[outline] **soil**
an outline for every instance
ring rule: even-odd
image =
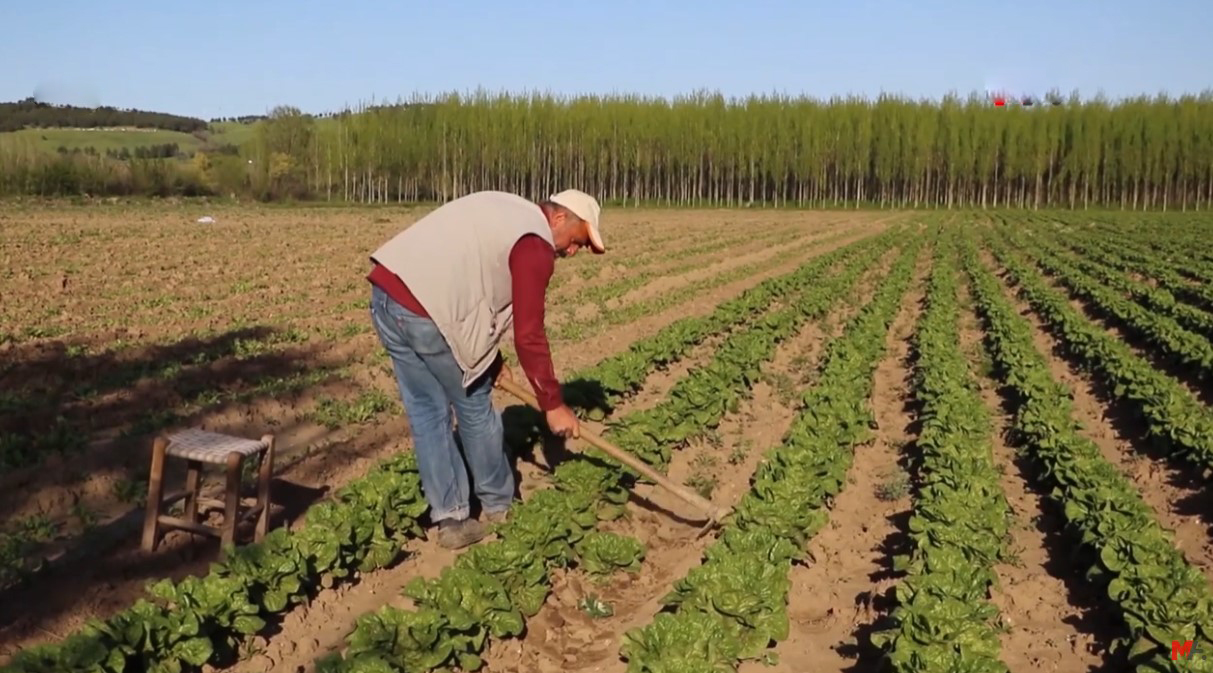
[[[528,633],[524,639],[494,643],[485,657],[490,671],[566,671],[623,672],[628,666],[617,654],[625,632],[647,625],[662,608],[661,600],[673,582],[701,563],[702,553],[715,537],[712,533],[696,538],[700,526],[688,505],[662,490],[643,485],[637,488],[638,501],[628,508],[635,514],[626,522],[616,522],[605,528],[643,540],[648,548],[642,570],[634,576],[621,575],[597,586],[576,570],[554,577],[554,596],[528,624]],[[705,495],[714,503],[733,505],[750,489],[749,479],[765,452],[778,443],[794,418],[794,409],[768,380],[757,381],[736,414],[728,414],[711,434],[674,453],[667,474],[674,481],[707,488]],[[794,336],[780,343],[764,371],[787,374],[787,364],[806,353],[809,342],[820,338],[820,328],[810,321]],[[611,604],[613,616],[593,619],[580,608],[582,600],[594,593]]]
[[[813,233],[808,232],[790,242],[785,241],[780,243],[762,245],[759,249],[750,251],[730,249],[727,257],[706,265],[698,265],[685,273],[677,275],[665,275],[617,298],[607,302],[607,309],[616,309],[620,307],[653,299],[674,289],[723,274],[738,268],[753,264],[760,264],[788,249],[810,246],[815,242],[837,233],[831,229]]]

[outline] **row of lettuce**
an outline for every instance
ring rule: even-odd
[[[958,228],[950,227],[936,248],[925,297],[925,306],[914,335],[913,395],[920,406],[917,415],[920,427],[916,443],[917,487],[909,529],[911,553],[894,561],[894,570],[906,573],[897,585],[891,628],[873,634],[872,644],[884,649],[894,671],[907,673],[950,670],[1004,672],[1008,670],[999,658],[998,609],[987,597],[997,579],[995,564],[1007,561],[1011,513],[992,454],[992,417],[970,372],[970,364],[960,344],[956,244]]]
[[[915,395],[922,404],[919,481],[910,528],[914,551],[895,565],[906,574],[898,586],[892,627],[872,636],[894,671],[956,670],[1007,671],[999,656],[1001,622],[988,594],[996,580],[995,564],[1006,561],[1010,514],[990,449],[991,422],[957,338],[956,257],[958,244],[987,336],[987,346],[1013,404],[1015,441],[1024,446],[1067,520],[1089,580],[1104,590],[1124,629],[1108,654],[1137,671],[1213,670],[1207,658],[1178,661],[1172,657],[1172,642],[1192,640],[1196,651],[1213,645],[1212,595],[1202,574],[1187,561],[1134,488],[1079,431],[1067,389],[1052,378],[1046,361],[1034,347],[1029,323],[1014,312],[967,236],[947,236],[936,251],[924,314],[916,332]],[[804,396],[805,406],[790,432],[759,469],[734,518],[697,567],[676,583],[652,623],[627,633],[620,652],[632,673],[735,670],[744,660],[774,660],[770,646],[789,635],[786,609],[790,566],[802,557],[806,541],[826,520],[825,503],[841,489],[854,446],[865,440],[872,369],[880,358],[883,333],[871,312],[899,290],[895,270],[888,284],[827,352],[818,385]],[[1040,278],[1018,263],[996,237],[984,241],[1037,311],[1064,301],[1059,292],[1045,290]],[[883,312],[885,330],[897,304]],[[872,333],[857,331],[866,316]],[[868,345],[858,349],[848,338]]]
[[[1182,228],[1167,224],[1155,225],[1139,220],[1131,227],[1105,222],[1097,223],[1095,227],[1082,227],[1079,231],[1088,230],[1093,234],[1117,243],[1118,252],[1132,264],[1141,268],[1146,275],[1156,278],[1164,288],[1207,308],[1213,307],[1213,253],[1209,247],[1209,229],[1200,227]],[[1075,217],[1058,214],[1074,230],[1083,223]]]
[[[1175,378],[1157,368],[1147,359],[1135,353],[1130,345],[1082,315],[1062,293],[1050,287],[1041,273],[1047,264],[1033,265],[1023,261],[1022,254],[1031,255],[1035,247],[1019,237],[1009,238],[1004,230],[990,233],[989,245],[994,256],[1021,287],[1025,298],[1050,331],[1055,334],[1067,353],[1078,360],[1098,378],[1115,397],[1127,403],[1147,429],[1148,437],[1164,450],[1202,467],[1213,467],[1213,412]],[[1170,333],[1192,335],[1171,322],[1169,327]],[[1108,305],[1132,302],[1119,297],[1107,297]],[[1011,247],[1017,240],[1019,244],[1019,253]],[[1128,316],[1130,309],[1124,306],[1122,313]],[[1163,318],[1154,314],[1156,321]]]
[[[990,453],[988,413],[976,391],[956,335],[957,306],[953,249],[959,237],[949,236],[935,257],[925,310],[916,334],[915,396],[921,403],[918,484],[910,526],[913,552],[895,565],[907,573],[897,585],[893,627],[872,636],[894,671],[968,670],[997,672],[1009,670],[999,657],[1002,620],[987,596],[996,579],[994,564],[1006,561],[1009,512]],[[1108,462],[1075,422],[1069,390],[1052,378],[1047,362],[1033,344],[1031,325],[1012,308],[995,276],[979,261],[979,251],[967,233],[962,244],[963,261],[996,375],[1010,393],[1015,443],[1024,447],[1037,475],[1067,521],[1067,532],[1078,546],[1077,562],[1088,580],[1103,591],[1123,630],[1110,643],[1109,659],[1139,673],[1213,670],[1209,658],[1176,658],[1172,643],[1192,640],[1194,652],[1213,646],[1213,594],[1203,574],[1185,558],[1130,481]],[[1066,303],[1062,294],[1045,286],[1036,269],[1023,264],[1009,251],[1006,239],[988,232],[983,240],[1023,298],[1042,315]],[[1093,341],[1098,330],[1088,323],[1081,344]],[[1074,330],[1085,323],[1075,314],[1069,325]]]
[[[1172,299],[1170,312],[1159,305],[1163,299],[1158,292],[1149,291],[1147,284],[1133,282],[1122,275],[1103,268],[1091,260],[1082,260],[1063,253],[1060,245],[1049,237],[1041,236],[1026,237],[1016,236],[1020,243],[1028,246],[1029,253],[1039,268],[1059,281],[1066,289],[1085,302],[1102,317],[1114,322],[1133,337],[1141,339],[1165,357],[1194,373],[1198,379],[1209,380],[1213,370],[1213,346],[1205,336],[1189,329],[1180,323],[1179,313],[1193,314],[1182,310]],[[1208,318],[1208,314],[1189,306],[1200,317]],[[1148,305],[1149,296],[1158,300],[1153,307]]]
[[[610,424],[605,437],[662,471],[667,468],[673,451],[716,427],[726,414],[737,411],[741,402],[760,375],[760,365],[772,358],[778,344],[796,333],[806,321],[821,318],[851,292],[861,276],[891,247],[895,239],[890,233],[854,247],[844,248],[822,256],[807,266],[805,275],[782,289],[782,307],[758,316],[723,341],[710,361],[677,382],[660,403],[649,409],[630,414]],[[848,265],[841,272],[828,278],[822,277],[832,265],[840,262]]]
[[[538,613],[550,590],[550,569],[575,564],[590,574],[607,574],[617,569],[635,570],[645,554],[644,546],[633,538],[594,530],[600,520],[617,516],[626,497],[609,469],[584,461],[568,461],[554,470],[554,487],[539,490],[514,507],[509,521],[497,527],[497,539],[476,546],[461,555],[436,578],[414,577],[401,592],[413,600],[410,610],[388,605],[359,616],[344,651],[327,655],[316,661],[316,673],[383,671],[478,670],[484,664],[480,656],[490,639],[517,636],[523,632],[526,618]]]
[[[1213,671],[1213,658],[1171,659],[1172,640],[1193,640],[1197,651],[1213,649],[1213,595],[1203,574],[1188,562],[1129,479],[1104,458],[1096,445],[1080,431],[1069,390],[1051,376],[1047,361],[1034,345],[1031,326],[1004,297],[1002,285],[979,260],[976,246],[967,240],[962,254],[997,376],[1012,394],[1014,442],[1024,446],[1041,480],[1066,520],[1069,534],[1080,544],[1076,562],[1087,568],[1086,579],[1105,590],[1110,605],[1118,609],[1124,631],[1112,644],[1112,652],[1138,673],[1169,671]],[[1040,278],[1008,252],[1004,243],[991,236],[983,240],[1003,266],[1020,296],[1054,325],[1065,325],[1075,344],[1100,344],[1100,334],[1071,311],[1060,293],[1044,286]]]
[[[316,589],[355,574],[379,569],[399,559],[405,539],[424,534],[419,521],[426,510],[413,453],[401,453],[340,490],[334,499],[314,505],[308,512],[306,525],[293,532],[280,528],[269,533],[262,542],[230,549],[223,560],[212,564],[205,576],[188,576],[178,581],[164,579],[149,585],[146,597],[106,620],[94,620],[60,642],[39,645],[17,653],[4,671],[14,673],[124,673],[134,671],[181,671],[211,663],[221,665],[236,661],[242,642],[265,629],[268,623],[309,598]]]
[[[1184,328],[1208,338],[1213,337],[1213,315],[1199,306],[1185,301],[1161,284],[1155,286],[1144,280],[1135,280],[1128,274],[1140,274],[1138,267],[1118,253],[1118,242],[1107,239],[1078,236],[1054,237],[1051,242],[1069,249],[1066,259],[1077,264],[1082,271],[1089,274],[1116,291],[1134,299],[1148,308],[1174,320]],[[1147,262],[1146,269],[1153,264]]]
[[[875,369],[885,350],[886,334],[907,290],[922,242],[916,235],[904,246],[874,296],[848,323],[842,336],[828,344],[819,369],[817,384],[804,394],[798,414],[780,444],[770,449],[752,478],[752,487],[742,498],[721,534],[705,552],[702,564],[677,581],[663,600],[668,610],[658,613],[649,624],[626,633],[620,651],[631,673],[671,673],[675,671],[734,671],[742,660],[774,661],[768,645],[788,637],[787,599],[792,563],[805,559],[805,543],[827,522],[827,504],[842,490],[855,446],[869,439],[874,420],[868,401],[872,389]]]
[[[626,495],[623,484],[636,476],[605,454],[592,450],[571,457],[554,470],[555,488],[540,490],[515,506],[510,522],[497,529],[498,539],[465,552],[435,580],[415,580],[403,590],[414,602],[412,610],[387,606],[359,617],[343,651],[327,654],[316,661],[318,673],[427,671],[451,668],[474,671],[482,666],[481,654],[492,640],[520,635],[527,619],[539,610],[550,588],[550,572],[555,568],[575,567],[591,574],[636,569],[645,550],[635,539],[595,531],[598,522],[618,515]],[[891,232],[815,258],[795,272],[765,285],[748,298],[766,297],[744,326],[735,327],[707,364],[681,380],[657,408],[673,409],[697,389],[706,398],[733,400],[731,404],[714,404],[698,414],[697,432],[706,433],[730,411],[756,380],[759,366],[774,355],[774,345],[794,334],[803,321],[823,315],[897,239]],[[695,433],[685,432],[652,437],[642,445],[624,445],[649,464],[663,471],[672,452],[685,446]],[[607,434],[634,427],[648,412],[640,411],[611,422]],[[690,324],[717,330],[728,326],[710,318],[704,323],[685,323],[678,333],[705,336],[710,332],[691,329]],[[583,539],[602,539],[599,558],[586,558]],[[835,275],[827,274],[836,265],[844,265]],[[644,378],[629,378],[629,388]],[[495,560],[490,565],[481,560],[485,555]]]
[[[564,340],[577,340],[599,332],[607,327],[629,323],[648,315],[682,304],[710,290],[755,276],[770,268],[803,258],[812,250],[824,244],[830,244],[853,235],[852,231],[842,230],[830,234],[824,238],[807,238],[797,241],[778,250],[774,255],[722,270],[713,275],[686,283],[647,299],[622,303],[615,307],[605,307],[594,317],[587,320],[573,321],[557,327],[550,332],[552,337]]]

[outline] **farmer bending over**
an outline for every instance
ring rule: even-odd
[[[538,204],[512,194],[495,191],[476,192],[445,204],[390,239],[371,254],[371,320],[390,358],[414,439],[421,481],[432,519],[439,524],[438,543],[447,548],[462,548],[485,537],[485,526],[469,517],[468,467],[487,520],[503,521],[514,496],[515,482],[505,451],[501,414],[492,407],[490,394],[499,377],[514,380],[500,356],[499,341],[513,323],[518,358],[554,435],[579,438],[579,421],[564,401],[554,370],[544,326],[545,298],[556,257],[570,257],[585,245],[598,254],[605,252],[599,229],[600,206],[594,198],[578,190],[566,190]],[[450,410],[453,406],[467,466],[452,436]]]

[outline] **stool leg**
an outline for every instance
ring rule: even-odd
[[[188,463],[186,486],[187,495],[184,507],[184,519],[195,524],[199,521],[198,510],[198,501],[200,481],[200,475],[203,464],[199,461],[190,460]]]
[[[257,501],[261,508],[255,530],[255,542],[261,542],[268,531],[271,498],[270,485],[273,468],[275,437],[271,434],[262,436],[262,441],[266,442],[267,447],[263,454],[259,473],[258,496]]]
[[[239,514],[241,478],[242,454],[235,452],[228,454],[226,476],[226,496],[224,518],[221,537],[221,545],[225,546],[234,544],[236,526],[239,520]]]
[[[142,539],[142,549],[146,551],[153,551],[158,543],[159,531],[158,517],[160,513],[163,485],[163,471],[168,440],[161,435],[154,439],[153,445]]]

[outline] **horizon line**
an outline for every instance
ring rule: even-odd
[[[661,102],[673,103],[699,99],[719,99],[726,105],[743,104],[752,100],[768,101],[773,100],[826,103],[843,102],[878,102],[885,100],[930,104],[1003,100],[1007,102],[1034,101],[1023,107],[1099,103],[1115,105],[1133,101],[1174,102],[1195,99],[1200,101],[1213,100],[1213,85],[1194,91],[1173,92],[1165,90],[1109,96],[1101,86],[1094,94],[1082,95],[1076,87],[1064,94],[1056,87],[1046,89],[1043,94],[1032,92],[1016,92],[1007,88],[973,89],[964,94],[954,88],[941,95],[913,95],[906,92],[882,90],[875,94],[852,92],[817,95],[806,92],[790,93],[786,90],[754,91],[743,94],[724,94],[718,89],[702,87],[669,94],[653,94],[617,90],[603,91],[559,92],[540,88],[494,89],[480,85],[469,88],[396,94],[395,99],[381,98],[374,94],[353,104],[346,102],[342,106],[314,112],[304,110],[289,102],[274,104],[261,113],[205,116],[101,103],[90,106],[39,99],[35,94],[0,103],[16,104],[29,101],[53,107],[72,107],[82,109],[108,108],[120,111],[165,114],[207,121],[221,118],[266,117],[278,108],[295,108],[305,115],[320,117],[356,113],[375,107],[389,107],[438,103],[451,98],[482,100],[486,98],[547,98],[562,102],[602,99],[628,99],[646,103]]]

